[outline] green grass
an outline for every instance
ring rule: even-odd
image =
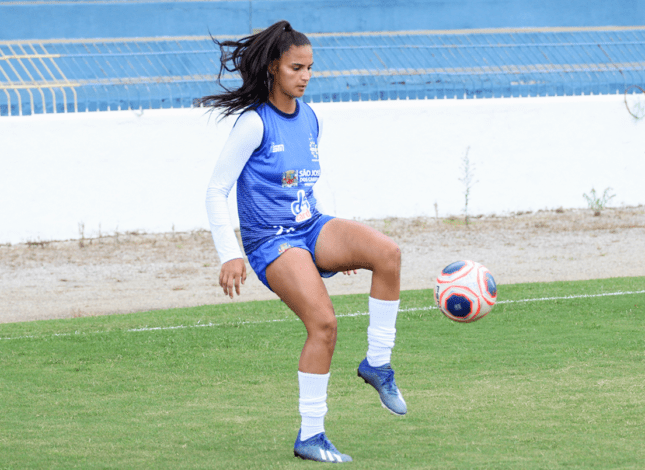
[[[365,354],[368,316],[341,316],[366,310],[366,295],[343,296],[333,299],[339,319],[338,343],[332,365],[326,425],[328,435],[341,451],[353,455],[353,469],[427,468],[448,469],[642,468],[645,457],[645,294],[520,302],[516,300],[645,290],[645,277],[589,281],[500,286],[500,302],[486,318],[470,325],[451,322],[436,310],[414,310],[432,305],[432,291],[404,291],[393,363],[410,411],[406,417],[394,417],[382,409],[375,392],[356,377],[356,367]],[[304,327],[281,302],[255,302],[89,318],[0,325],[0,469],[54,468],[169,468],[284,469],[320,467],[294,458],[292,448],[299,424],[296,364],[305,336]]]

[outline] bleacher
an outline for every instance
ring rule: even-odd
[[[315,102],[408,99],[455,99],[540,96],[565,96],[635,92],[645,88],[645,26],[595,26],[587,27],[510,28],[384,32],[358,31],[308,34],[314,48],[315,72],[304,99]],[[215,81],[219,70],[219,51],[208,36],[159,36],[148,37],[115,37],[92,39],[62,37],[46,39],[7,39],[0,41],[0,116],[11,116],[50,113],[191,107],[194,99],[218,91]],[[227,73],[223,78],[225,86],[235,86],[239,78]]]

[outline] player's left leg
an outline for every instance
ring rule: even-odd
[[[315,255],[317,267],[327,271],[345,271],[362,268],[372,271],[372,281],[369,304],[370,323],[368,329],[368,347],[367,356],[358,367],[358,375],[378,391],[382,405],[396,415],[404,415],[407,411],[407,406],[394,380],[394,373],[390,364],[391,353],[394,345],[396,332],[395,326],[399,305],[401,253],[396,243],[383,234],[361,223],[337,218],[325,223],[316,242]]]

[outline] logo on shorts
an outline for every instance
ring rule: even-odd
[[[289,249],[292,248],[290,244],[289,246],[289,243],[285,243],[281,244],[278,250],[278,254],[282,254]]]
[[[292,212],[296,217],[296,222],[302,222],[311,218],[312,216],[311,212],[311,208],[306,196],[304,190],[299,190],[297,194],[298,199],[292,202],[291,207]]]
[[[286,188],[297,187],[298,185],[298,172],[295,170],[288,170],[282,174],[282,187]]]

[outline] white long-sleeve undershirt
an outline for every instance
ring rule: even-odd
[[[206,196],[206,206],[212,237],[221,263],[223,264],[230,260],[243,257],[242,252],[233,227],[231,223],[227,200],[231,190],[254,151],[261,145],[264,133],[264,127],[261,117],[253,110],[249,110],[241,115],[231,131],[217,162],[209,183]],[[319,127],[318,144],[322,133],[322,123],[319,118]]]

